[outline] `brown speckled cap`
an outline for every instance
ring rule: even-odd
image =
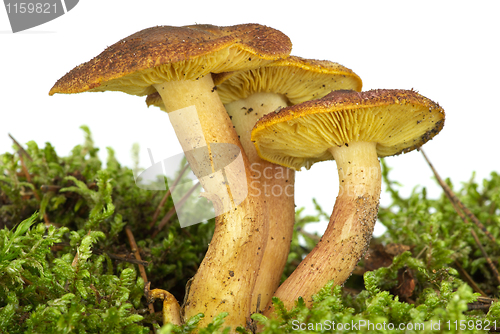
[[[268,114],[259,120],[252,131],[252,139],[261,158],[299,171],[303,167],[310,168],[315,162],[333,159],[328,148],[347,144],[354,141],[377,142],[376,150],[380,158],[411,151],[419,147],[435,136],[444,127],[445,111],[436,103],[412,90],[371,90],[366,92],[344,91],[335,91],[320,99],[309,101]]]
[[[125,38],[109,47],[99,55],[88,62],[76,67],[56,82],[49,95],[57,93],[77,93],[87,91],[100,91],[113,90],[141,96],[155,92],[152,84],[170,80],[195,79],[211,72],[221,72],[255,68],[269,62],[288,56],[291,50],[291,43],[288,37],[279,31],[268,27],[256,24],[244,24],[227,27],[221,27],[210,25],[196,25],[180,27],[161,26],[145,29]]]
[[[334,90],[344,89],[360,91],[362,87],[362,82],[359,76],[350,69],[332,61],[309,59],[296,56],[291,56],[251,70],[215,74],[214,78],[221,101],[225,104],[241,99],[245,99],[252,94],[261,92],[282,94],[286,96],[291,105],[322,97]]]

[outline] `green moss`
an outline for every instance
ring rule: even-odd
[[[83,145],[78,145],[64,158],[48,143],[42,148],[32,141],[25,146],[28,156],[7,152],[0,157],[0,333],[148,333],[155,327],[158,333],[189,333],[196,329],[202,333],[227,333],[230,329],[224,326],[224,312],[205,328],[197,329],[201,315],[195,316],[182,326],[167,324],[161,328],[161,302],[154,303],[157,314],[150,314],[144,294],[144,282],[135,263],[126,259],[133,258],[125,229],[130,229],[139,247],[151,287],[169,290],[179,301],[183,300],[186,282],[194,275],[213,233],[213,221],[181,229],[175,215],[170,223],[154,237],[149,224],[166,191],[148,191],[135,186],[134,176],[140,171],[137,145],[133,147],[135,164],[132,169],[120,165],[110,147],[106,164],[101,163],[88,128],[82,127],[85,137]],[[372,241],[372,245],[400,244],[408,247],[378,269],[366,271],[367,260],[363,259],[355,273],[342,289],[331,282],[315,295],[311,309],[298,299],[295,309],[286,310],[278,299],[273,300],[279,317],[271,320],[258,313],[251,317],[264,333],[313,332],[435,333],[439,332],[476,333],[495,326],[500,329],[500,303],[495,302],[488,308],[474,307],[481,291],[489,298],[498,298],[499,288],[484,257],[469,231],[474,228],[491,260],[498,267],[500,252],[498,243],[493,243],[476,227],[462,222],[443,193],[438,199],[428,199],[425,188],[415,188],[407,199],[399,195],[400,185],[389,179],[389,170],[383,161],[383,178],[393,202],[390,206],[380,208],[379,221],[388,228],[383,236]],[[478,184],[474,178],[455,191],[460,198],[483,223],[497,240],[500,236],[500,176],[493,172],[490,177]],[[304,226],[329,218],[316,203],[317,215],[305,217],[301,208],[296,211],[296,226],[283,281],[317,242],[317,237],[304,232]],[[159,217],[163,217],[174,205],[170,198],[161,209]],[[23,168],[23,163],[29,173],[29,180]],[[236,331],[249,333],[241,327]],[[405,331],[397,330],[404,325]]]

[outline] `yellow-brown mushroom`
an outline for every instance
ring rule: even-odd
[[[295,56],[291,56],[254,69],[213,75],[217,83],[217,90],[234,125],[251,165],[251,173],[250,196],[259,196],[264,198],[264,213],[269,225],[268,236],[263,258],[253,293],[251,310],[260,312],[270,300],[279,285],[283,270],[288,256],[295,218],[294,188],[295,178],[295,171],[261,159],[258,155],[254,145],[251,141],[251,132],[256,122],[262,117],[278,109],[325,96],[333,90],[346,89],[361,90],[362,84],[361,79],[351,70],[337,63],[325,60],[308,59]]]
[[[415,92],[406,90],[373,90],[359,93],[352,91],[335,91],[322,98],[282,109],[278,112],[266,115],[257,123],[252,132],[252,139],[261,158],[297,170],[303,167],[309,168],[316,162],[335,159],[337,165],[340,189],[329,224],[322,238],[287,280],[280,286],[275,295],[282,300],[288,309],[301,295],[309,306],[312,302],[311,297],[332,278],[336,284],[343,284],[367,249],[377,217],[381,183],[381,172],[378,158],[408,152],[419,147],[436,135],[443,128],[445,113],[439,105]],[[273,308],[269,302],[264,312],[267,316],[273,313]]]
[[[119,91],[140,96],[159,92],[185,153],[205,146],[210,154],[203,155],[202,161],[191,158],[190,165],[196,175],[206,174],[206,170],[215,170],[212,144],[231,144],[240,149],[243,161],[242,167],[235,171],[236,177],[251,183],[247,172],[250,166],[231,122],[217,94],[211,73],[251,69],[290,55],[291,43],[287,36],[274,29],[256,24],[244,24],[228,27],[219,27],[211,25],[197,25],[181,27],[160,26],[142,30],[112,45],[92,60],[76,67],[56,82],[48,94],[108,91]],[[206,314],[203,323],[209,323],[214,316],[225,310],[230,314],[225,320],[228,326],[244,325],[250,315],[250,298],[267,237],[267,232],[262,215],[262,204],[259,198],[248,196],[232,210],[220,214],[216,219],[216,229],[208,251],[193,281],[184,309],[186,318],[201,313]],[[231,203],[235,188],[228,191],[222,183],[211,185],[205,179],[203,186],[219,193],[205,196],[213,200],[217,212],[217,200],[222,193],[230,194],[224,201]],[[184,118],[186,109],[195,112]],[[241,194],[248,189],[235,189]]]

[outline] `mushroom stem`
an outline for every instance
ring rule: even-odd
[[[264,161],[258,155],[254,144],[251,140],[251,132],[256,122],[263,116],[280,108],[288,106],[288,101],[282,94],[268,93],[263,93],[261,92],[252,94],[246,98],[233,101],[224,105],[227,112],[229,114],[236,131],[240,138],[240,141],[251,163]]]
[[[156,299],[159,299],[163,301],[163,307],[162,311],[163,325],[170,323],[180,326],[183,324],[180,318],[180,308],[179,304],[176,299],[172,294],[167,291],[160,289],[155,289],[150,291],[149,290],[148,298],[148,302],[151,303]]]
[[[315,248],[311,251],[287,280],[280,286],[275,295],[283,301],[286,308],[290,309],[301,295],[309,307],[312,302],[311,296],[318,292],[327,282],[333,279],[336,285],[341,285],[348,279],[357,263],[364,254],[368,247],[377,217],[381,185],[381,170],[376,150],[376,143],[370,142],[352,142],[339,147],[335,146],[329,149],[337,163],[339,178],[339,193],[327,228],[323,236]],[[270,302],[263,313],[268,316],[275,310]]]
[[[251,173],[250,196],[258,196],[262,198],[264,203],[264,214],[268,228],[268,236],[266,246],[253,292],[251,310],[253,312],[260,312],[271,299],[279,285],[282,273],[288,257],[295,218],[294,189],[295,171],[263,160],[258,156],[255,146],[251,140],[251,132],[258,119],[267,114],[287,105],[288,101],[283,95],[272,93],[255,93],[246,98],[234,101],[225,105],[226,109],[232,120],[251,165]]]
[[[177,81],[163,82],[154,86],[162,98],[166,111],[169,113],[188,107],[195,105],[205,141],[208,143],[226,143],[233,144],[241,148],[241,145],[235,132],[232,124],[216,91],[211,75],[207,75],[193,80],[181,80]],[[173,124],[174,128],[183,125],[181,124]],[[181,143],[184,149],[184,142]],[[201,144],[197,147],[205,145]],[[187,130],[193,130],[188,128]]]
[[[267,236],[267,231],[263,220],[261,198],[247,195],[241,203],[225,213],[214,198],[223,196],[225,189],[206,190],[206,192],[213,192],[207,198],[212,200],[217,214],[214,234],[207,252],[193,280],[184,305],[184,321],[199,313],[204,313],[205,316],[200,323],[201,327],[211,322],[215,316],[222,312],[229,312],[224,324],[235,328],[249,321],[251,297]],[[243,167],[232,171],[232,175],[226,177],[247,182],[231,182],[237,189],[227,187],[226,195],[232,204],[240,192],[245,195],[250,184],[248,159],[242,148],[232,124],[215,90],[211,75],[196,79],[155,84],[155,88],[161,96],[167,112],[182,115],[182,108],[196,107],[196,116],[188,119],[170,117],[185,152],[207,145],[210,154],[214,152],[215,143],[233,144],[240,148],[243,159]],[[226,157],[228,162],[214,160],[214,155],[200,162],[197,158],[191,166],[196,176],[207,166],[213,171],[217,169],[214,163],[225,168],[233,157]],[[210,188],[205,177],[203,185]]]

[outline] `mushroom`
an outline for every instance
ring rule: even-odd
[[[267,242],[253,294],[251,310],[258,312],[268,303],[279,285],[282,273],[288,257],[295,219],[294,187],[295,171],[263,160],[259,157],[251,140],[251,132],[256,122],[263,116],[277,109],[324,96],[333,90],[344,89],[361,90],[362,84],[361,79],[351,70],[337,63],[291,56],[252,70],[215,74],[214,79],[218,81],[217,90],[234,125],[251,165],[251,173],[250,196],[259,196],[264,198],[264,214],[268,221],[269,226]]]
[[[268,237],[256,284],[253,293],[251,310],[257,312],[269,302],[280,282],[281,276],[288,256],[295,218],[294,187],[295,171],[263,160],[259,157],[251,140],[251,132],[255,124],[262,116],[281,108],[324,96],[333,90],[344,89],[361,90],[362,81],[353,71],[337,63],[324,60],[307,59],[295,56],[291,56],[254,69],[214,74],[214,79],[217,83],[217,91],[234,125],[251,165],[251,173],[250,196],[264,197],[264,215],[269,224]],[[165,109],[158,92],[147,96],[146,102],[148,106],[153,105]]]
[[[48,94],[114,90],[141,96],[159,92],[184,151],[192,152],[205,147],[208,151],[200,161],[192,155],[189,161],[194,173],[199,176],[204,174],[207,168],[215,172],[213,149],[217,144],[231,144],[239,148],[243,160],[242,167],[235,171],[236,177],[248,182],[249,163],[230,120],[216,92],[211,73],[250,69],[287,56],[291,49],[291,43],[287,36],[274,29],[256,24],[246,24],[227,27],[220,27],[209,25],[198,25],[181,27],[159,26],[140,31],[114,44],[92,60],[75,68],[56,82]],[[224,323],[230,326],[243,325],[249,316],[250,297],[255,281],[267,235],[262,215],[262,205],[259,198],[248,196],[237,207],[216,217],[216,228],[208,251],[193,281],[184,307],[186,319],[198,313],[205,313],[204,323],[209,323],[214,316],[224,311],[229,311]],[[231,197],[231,191],[220,184],[208,185],[205,178],[203,185],[207,191],[206,196],[212,200],[219,214],[217,200],[224,191]],[[237,191],[243,193],[247,190],[240,187]],[[217,192],[219,187],[220,193],[210,194],[208,190]],[[226,198],[226,202],[236,202]]]
[[[338,285],[343,284],[367,249],[377,217],[381,183],[381,171],[378,157],[384,157],[412,151],[434,137],[443,128],[445,113],[439,105],[412,90],[373,90],[359,93],[352,91],[335,91],[322,98],[282,109],[278,112],[269,114],[258,121],[252,132],[252,139],[261,158],[296,170],[308,169],[316,162],[335,159],[339,177],[339,193],[327,228],[322,238],[291,275],[276,291],[275,296],[280,298],[289,309],[301,295],[308,306],[312,303],[311,296],[332,279]],[[273,314],[273,306],[269,302],[264,311],[265,316]]]

